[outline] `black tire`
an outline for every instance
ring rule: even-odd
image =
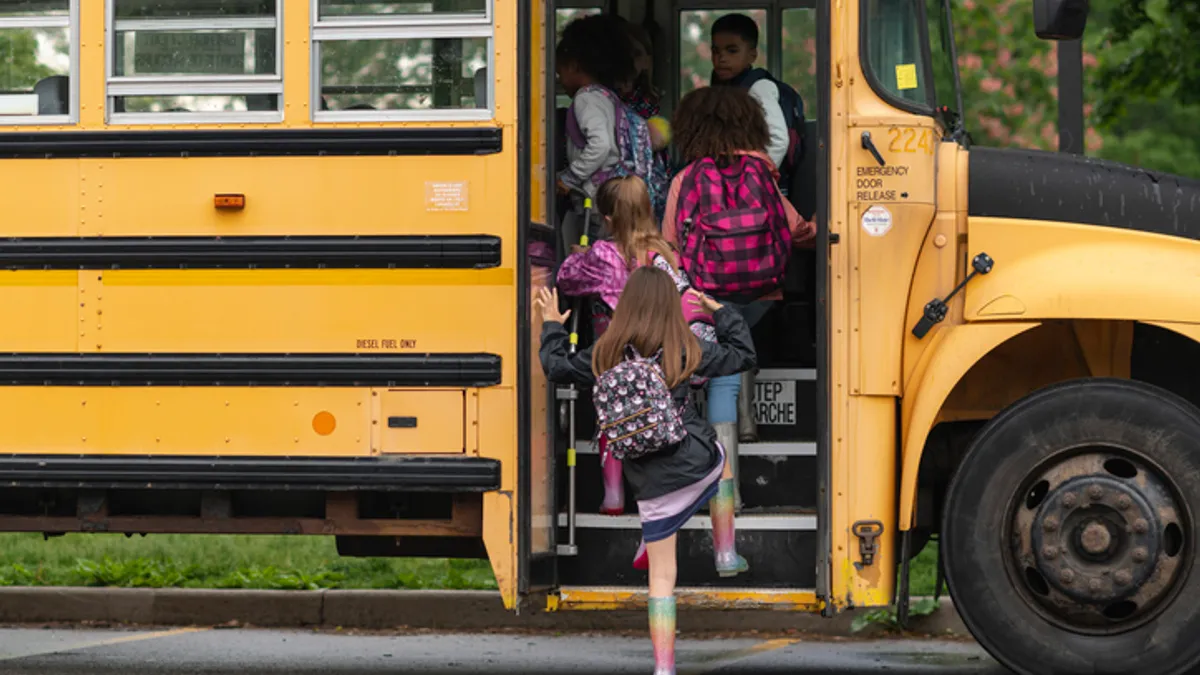
[[[949,486],[941,531],[947,583],[957,610],[974,637],[996,659],[1019,674],[1174,675],[1187,672],[1200,661],[1200,574],[1191,574],[1192,558],[1200,538],[1194,514],[1200,513],[1200,410],[1167,391],[1138,382],[1098,378],[1072,381],[1038,391],[1017,402],[989,422],[976,437]],[[1045,480],[1032,484],[1056,467],[1092,460],[1098,447],[1101,453],[1129,451],[1147,475],[1159,471],[1168,489],[1154,494],[1173,494],[1175,522],[1159,541],[1168,541],[1139,568],[1173,565],[1168,584],[1135,583],[1159,595],[1146,603],[1139,621],[1114,619],[1111,626],[1080,625],[1071,610],[1050,609],[1041,572],[1052,564],[1070,566],[1080,546],[1095,555],[1096,539],[1076,545],[1087,521],[1062,519],[1061,533],[1054,533],[1046,518],[1031,520],[1023,549],[1016,543],[1020,522],[1012,515],[1023,509],[1055,514],[1054,508],[1076,507],[1076,498],[1062,499],[1070,491],[1086,500],[1117,494],[1087,482],[1058,482],[1047,497],[1035,496]],[[1150,535],[1144,535],[1147,526],[1116,531],[1112,544],[1106,534],[1103,555],[1158,534],[1153,528],[1164,522],[1151,518]],[[1079,592],[1078,579],[1059,569],[1051,592]],[[1119,482],[1110,475],[1089,474],[1068,480]],[[1033,573],[1021,557],[1031,549],[1038,558]],[[1078,512],[1098,513],[1098,502],[1084,501]],[[1115,583],[1102,591],[1113,603]],[[1129,500],[1122,496],[1123,514],[1130,513]],[[1039,536],[1052,543],[1039,549]],[[1015,569],[1024,563],[1024,576]]]

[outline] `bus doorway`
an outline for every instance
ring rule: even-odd
[[[823,484],[828,473],[824,440],[828,407],[823,380],[825,356],[825,266],[827,239],[822,216],[827,186],[823,114],[828,83],[828,31],[818,29],[829,18],[814,0],[714,3],[703,0],[648,2],[565,0],[545,9],[556,30],[545,36],[545,134],[552,144],[543,181],[551,187],[566,160],[563,126],[570,99],[555,82],[552,59],[557,36],[572,19],[608,11],[642,27],[653,43],[654,82],[661,95],[662,116],[671,116],[680,97],[709,83],[711,26],[719,17],[736,11],[752,17],[760,28],[758,65],[794,87],[803,99],[806,123],[801,187],[788,197],[804,217],[819,223],[816,249],[794,250],[782,297],[753,329],[759,364],[749,396],[752,425],[743,424],[738,447],[742,509],[737,518],[738,549],[751,562],[750,573],[728,580],[718,579],[712,564],[711,523],[703,511],[689,521],[679,535],[679,585],[681,601],[725,605],[734,599],[797,609],[815,609],[826,594],[827,542]],[[604,493],[599,455],[591,440],[596,424],[588,390],[576,393],[547,384],[546,436],[554,451],[550,502],[556,506],[551,531],[535,537],[544,544],[552,539],[554,555],[533,556],[524,567],[531,572],[529,588],[557,588],[550,603],[564,609],[614,607],[637,601],[647,576],[630,565],[641,539],[637,507],[628,488],[622,515],[600,513]],[[560,224],[571,202],[557,197],[546,190],[547,221]],[[573,242],[556,231],[556,259],[561,262]],[[594,341],[586,319],[579,321],[579,344],[584,347]],[[573,421],[568,413],[570,396],[577,396]],[[673,176],[681,167],[676,160],[668,171]],[[703,407],[703,390],[696,394]]]

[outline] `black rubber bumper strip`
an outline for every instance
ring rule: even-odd
[[[135,489],[289,490],[360,491],[484,492],[500,489],[500,461],[492,459],[473,457],[279,457],[33,455],[0,455],[0,485],[7,487],[40,488]]]
[[[461,354],[109,354],[23,353],[19,354],[0,354],[0,386],[275,386],[482,387],[498,385],[501,380],[501,356],[484,353]]]
[[[969,154],[969,216],[1050,221],[1125,229],[1196,240],[1200,238],[1200,180],[1162,173],[1088,156],[1015,148],[972,147]]]
[[[70,269],[175,269],[286,268],[465,269],[498,267],[501,261],[501,239],[490,235],[411,235],[407,236],[307,236],[285,237],[255,236],[214,237],[60,237],[0,239],[0,269],[19,270]]]
[[[0,159],[45,158],[245,157],[266,156],[382,156],[479,155],[500,153],[502,148],[502,131],[497,127],[467,128],[320,129],[248,129],[196,130],[21,132],[0,134]]]

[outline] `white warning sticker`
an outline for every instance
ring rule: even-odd
[[[427,211],[467,211],[469,203],[468,198],[468,185],[467,181],[445,182],[427,181],[425,202]]]
[[[862,226],[869,236],[880,237],[885,235],[892,227],[893,220],[892,215],[886,207],[879,205],[875,205],[866,210],[862,216]]]

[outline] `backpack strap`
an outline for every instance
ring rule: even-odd
[[[660,362],[663,351],[661,347],[652,355],[648,357],[642,355],[633,344],[627,343],[625,347],[625,356],[627,360],[647,360]]]
[[[692,226],[688,221],[701,204],[699,197],[696,193],[699,165],[706,162],[712,163],[711,158],[702,158],[689,164],[681,170],[680,188],[675,206],[676,228],[676,237],[678,241],[678,247],[682,250]]]
[[[586,138],[583,134],[578,121],[576,105],[579,95],[586,93],[599,93],[605,96],[614,106],[616,113],[618,132],[622,123],[619,106],[623,104],[614,92],[603,86],[594,84],[585,86],[578,90],[569,107],[566,122],[566,132],[568,137],[576,147],[581,148],[586,147]]]
[[[778,85],[777,81],[766,69],[760,68],[752,68],[739,79],[738,85],[747,89],[751,88],[760,81],[764,80],[768,80]]]
[[[611,169],[597,171],[591,177],[590,182],[599,186],[614,175],[624,164],[629,151],[626,139],[629,134],[629,122],[625,114],[625,104],[615,92],[601,85],[594,84],[583,87],[577,92],[568,109],[566,124],[566,133],[571,142],[579,149],[586,147],[587,141],[579,125],[575,104],[580,94],[587,93],[598,93],[605,97],[613,106],[615,123],[614,138],[619,159],[617,165]]]
[[[576,98],[572,98],[572,101],[567,110],[565,128],[566,134],[571,143],[580,149],[586,146],[586,139],[583,135],[578,122],[576,106]],[[585,87],[575,94],[576,96],[589,88]]]

